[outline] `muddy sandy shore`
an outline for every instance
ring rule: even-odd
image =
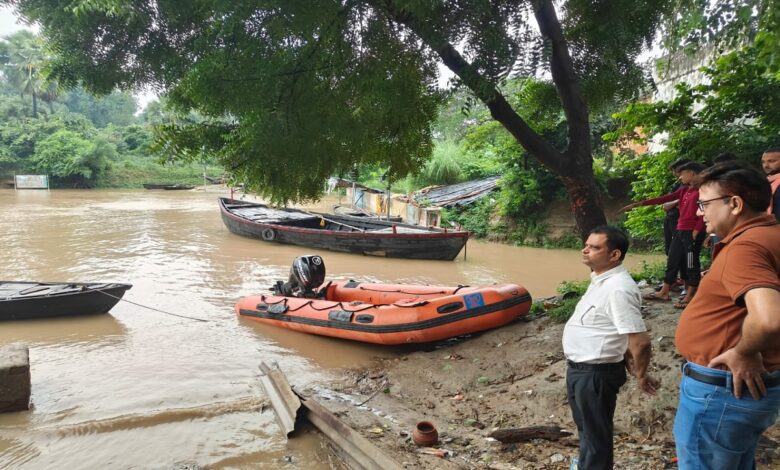
[[[338,381],[306,391],[320,398],[329,409],[407,468],[476,469],[568,469],[571,458],[578,454],[576,429],[570,415],[565,392],[565,362],[560,341],[563,327],[542,316],[528,321],[519,321],[497,330],[407,353],[399,358],[379,360],[369,368],[345,370]],[[678,393],[680,356],[674,350],[674,333],[680,313],[669,303],[648,303],[642,310],[653,341],[652,375],[662,381],[657,396],[642,394],[631,377],[620,391],[615,419],[615,460],[617,469],[653,469],[676,468],[672,428]],[[535,425],[557,426],[574,434],[555,441],[536,439],[526,443],[503,444],[487,436],[496,429],[528,427]],[[775,424],[765,435],[758,452],[759,469],[780,469],[780,424]],[[433,421],[440,435],[439,450],[417,448],[412,442],[410,434],[416,423],[423,420]]]

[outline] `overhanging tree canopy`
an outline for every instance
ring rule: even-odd
[[[593,175],[587,102],[594,107],[609,99],[631,96],[643,79],[634,59],[654,34],[671,0],[571,0],[554,4],[551,0],[439,0],[267,0],[256,2],[204,0],[198,2],[93,0],[4,0],[31,21],[36,21],[59,56],[51,72],[65,85],[81,82],[96,91],[147,84],[169,92],[170,102],[181,111],[197,110],[206,120],[169,124],[161,135],[164,147],[178,155],[214,154],[240,178],[277,200],[317,197],[324,179],[359,162],[389,162],[394,175],[405,174],[430,156],[431,148],[430,124],[442,95],[436,86],[438,63],[444,63],[526,150],[558,176],[568,192],[577,224],[584,237],[590,228],[605,221]],[[568,147],[558,149],[541,137],[515,111],[500,91],[501,80],[511,74],[549,74],[554,82],[568,125]]]

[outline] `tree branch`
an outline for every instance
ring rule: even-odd
[[[534,12],[541,34],[549,40],[552,46],[551,64],[551,74],[562,104],[567,121],[568,129],[569,146],[567,152],[583,157],[591,155],[590,131],[588,110],[565,38],[558,18],[551,0],[534,0],[532,3]]]
[[[387,12],[394,20],[410,29],[430,48],[439,56],[444,64],[463,81],[463,82],[489,109],[493,118],[504,126],[527,151],[543,164],[554,170],[559,170],[567,165],[565,156],[540,136],[519,116],[496,87],[458,52],[439,31],[415,17],[411,13],[400,10],[393,0],[368,0],[377,7]]]

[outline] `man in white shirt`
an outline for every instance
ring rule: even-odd
[[[659,382],[646,374],[651,354],[651,343],[641,316],[641,295],[638,287],[622,264],[629,244],[626,234],[620,229],[609,226],[599,226],[591,231],[582,251],[583,263],[591,269],[591,283],[576,307],[563,332],[563,348],[567,361],[567,394],[574,421],[577,426],[580,441],[579,470],[608,469],[613,468],[613,419],[618,391],[626,381],[626,370],[636,377],[640,390],[654,395]]]

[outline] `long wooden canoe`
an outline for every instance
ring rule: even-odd
[[[219,198],[222,220],[232,233],[271,242],[304,246],[320,249],[366,255],[414,259],[453,260],[467,243],[469,233],[464,231],[449,231],[437,228],[429,228],[360,217],[315,213],[290,208],[278,209],[261,204],[225,198]]]

